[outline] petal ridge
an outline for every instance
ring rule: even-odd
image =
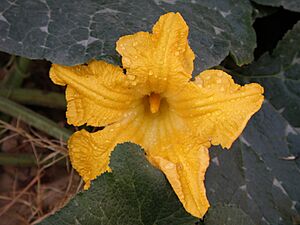
[[[95,61],[95,60],[86,65],[81,65],[72,67],[57,65],[55,64],[51,66],[50,75],[52,81],[60,85],[67,85],[66,91],[67,109],[67,113],[68,123],[78,126],[82,125],[86,123],[93,126],[104,126],[120,120],[126,112],[140,104],[139,95],[132,87],[130,81],[123,73],[122,68],[100,61]]]
[[[154,25],[152,33],[144,32],[139,32],[135,34],[123,36],[118,40],[116,49],[122,57],[123,66],[127,69],[127,74],[129,74],[137,77],[137,86],[140,90],[140,92],[147,93],[151,92],[162,93],[172,81],[171,77],[182,76],[187,80],[191,78],[191,74],[193,70],[193,61],[195,56],[188,43],[188,26],[180,14],[171,12],[164,15],[159,18],[158,22]]]
[[[175,97],[177,98],[172,98],[172,107],[189,125],[191,129],[195,130],[203,141],[208,140],[214,145],[220,144],[225,148],[230,148],[232,144],[241,133],[252,115],[259,110],[264,100],[263,93],[263,88],[258,84],[253,83],[242,86],[235,84],[230,75],[220,70],[206,70],[199,75],[194,82],[192,82]]]
[[[205,172],[209,164],[209,156],[207,148],[201,145],[195,137],[187,136],[180,136],[172,137],[168,142],[163,144],[163,146],[170,146],[161,150],[159,145],[153,146],[147,151],[147,157],[152,164],[164,172],[173,189],[182,203],[186,211],[199,218],[203,217],[209,207],[209,203],[206,196],[205,185],[204,187]],[[192,138],[193,143],[189,144]]]

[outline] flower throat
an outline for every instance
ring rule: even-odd
[[[151,93],[149,97],[149,101],[150,109],[151,113],[157,113],[159,111],[161,99],[160,95],[155,93]]]

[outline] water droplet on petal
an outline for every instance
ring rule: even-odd
[[[165,169],[169,170],[174,168],[176,166],[172,163],[168,163],[164,166],[165,168]]]
[[[149,72],[150,77],[151,76],[153,75],[153,71],[151,69]]]
[[[180,163],[176,163],[176,166],[178,170],[182,170],[183,168],[182,164]]]
[[[175,56],[177,56],[181,53],[178,51],[177,51],[175,52]]]
[[[223,81],[221,79],[217,79],[216,82],[217,83],[219,84]]]
[[[127,57],[123,57],[122,62],[123,60],[123,64],[125,64],[129,66],[131,64],[131,60],[128,58]]]
[[[138,43],[136,42],[137,41],[133,42],[133,45],[134,47],[137,46]]]
[[[203,80],[200,78],[196,77],[196,80],[195,78],[194,83],[198,85],[199,87],[203,87]]]
[[[136,76],[134,75],[127,75],[128,79],[131,80],[135,80]]]
[[[124,44],[121,44],[120,46],[121,50],[125,50],[125,48]]]

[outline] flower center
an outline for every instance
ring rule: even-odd
[[[149,97],[149,101],[150,109],[151,113],[157,113],[159,111],[161,99],[160,95],[155,93],[151,93]]]

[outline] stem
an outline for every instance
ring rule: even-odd
[[[6,153],[0,152],[0,165],[9,166],[17,166],[21,167],[36,166],[37,164],[37,162],[35,156],[31,154],[25,153]],[[65,161],[62,159],[57,162],[59,166],[60,165],[65,165]],[[50,159],[43,163],[44,164],[48,163],[52,160]]]
[[[36,128],[60,140],[64,140],[65,141],[68,139],[72,132],[65,128],[63,128],[59,127],[56,123],[49,119],[39,114],[38,114],[31,110],[8,99],[0,96],[0,111],[9,115],[15,117]]]
[[[29,166],[36,165],[36,161],[35,157],[31,154],[10,153],[6,153],[0,152],[0,165],[20,166],[25,166],[23,167]]]
[[[21,86],[25,77],[29,76],[28,75],[29,66],[31,61],[28,59],[22,57],[18,57],[12,56],[10,61],[9,64],[12,63],[14,63],[13,67],[12,68],[2,81],[1,81],[0,86],[1,90],[3,87],[16,88],[17,88]],[[10,120],[10,117],[6,115],[0,115],[0,119],[7,122]]]
[[[51,108],[66,109],[66,103],[64,95],[60,94],[61,93],[50,92],[48,93],[44,91],[36,89],[26,89],[20,88],[16,89],[2,88],[0,90],[0,96],[6,97],[14,101],[25,104],[42,106]]]
[[[24,78],[28,77],[28,71],[31,60],[22,57],[18,57],[15,62],[14,68],[11,70],[9,75],[2,81],[2,85],[6,87],[11,87],[11,88],[15,87],[19,87],[21,86],[24,79]]]

